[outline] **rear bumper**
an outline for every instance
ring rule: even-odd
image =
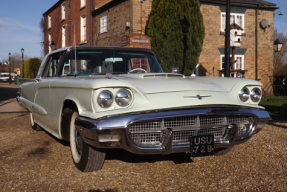
[[[252,135],[261,131],[270,118],[270,117],[267,111],[255,109],[239,109],[214,108],[210,109],[200,109],[192,110],[174,111],[154,113],[143,114],[118,117],[102,120],[95,120],[82,117],[78,117],[75,123],[76,127],[84,141],[88,144],[97,148],[120,148],[136,154],[167,154],[185,152],[189,152],[190,144],[173,145],[172,141],[173,137],[174,129],[162,129],[160,144],[153,146],[144,146],[134,142],[129,131],[129,125],[138,122],[158,119],[180,117],[203,115],[209,115],[213,116],[224,115],[235,115],[239,117],[246,115],[253,117],[253,122],[246,134],[241,136],[237,136],[238,130],[238,125],[232,124],[233,127],[224,138],[215,140],[215,149],[226,148],[245,142],[250,139]],[[200,129],[202,128],[194,126],[194,129]],[[225,124],[219,126],[230,126]],[[210,125],[212,128],[214,125]]]

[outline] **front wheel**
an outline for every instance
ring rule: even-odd
[[[73,110],[71,117],[70,126],[70,146],[73,160],[75,165],[80,171],[85,172],[90,172],[99,170],[102,168],[105,158],[105,150],[96,149],[86,144],[82,139],[78,131],[76,130],[75,125],[75,119],[80,116],[79,115],[77,110]]]

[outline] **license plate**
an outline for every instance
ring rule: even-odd
[[[190,147],[191,157],[209,156],[214,154],[214,135],[201,135],[199,136],[193,136],[189,139],[190,143]]]

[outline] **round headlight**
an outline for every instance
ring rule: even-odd
[[[254,102],[259,102],[261,98],[261,90],[258,88],[254,88],[253,90],[252,88],[251,95],[251,100]]]
[[[127,89],[121,89],[116,93],[115,100],[116,102],[119,106],[124,107],[129,105],[132,99],[131,94]]]
[[[249,98],[249,93],[250,93],[248,88],[246,87],[245,87],[241,89],[239,93],[239,97],[241,101],[246,102]]]
[[[105,90],[101,92],[100,93],[98,96],[97,101],[100,107],[101,106],[102,108],[106,108],[110,107],[113,102],[113,96],[112,92],[108,91],[109,90]]]

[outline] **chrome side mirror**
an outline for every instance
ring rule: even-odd
[[[171,67],[170,70],[171,68],[171,73],[179,73],[179,68],[175,67]]]

